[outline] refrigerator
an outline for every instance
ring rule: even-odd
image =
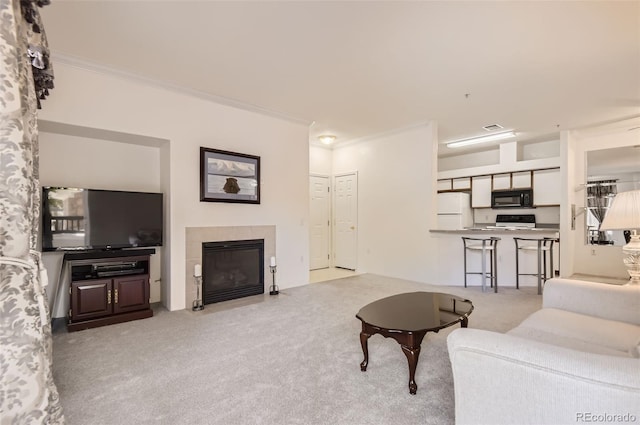
[[[447,193],[439,193],[437,196],[437,225],[439,230],[459,230],[473,226],[473,213],[470,201],[470,194],[461,192],[449,192]]]

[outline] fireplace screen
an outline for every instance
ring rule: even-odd
[[[223,301],[264,293],[264,240],[251,240],[216,242],[209,242],[203,243],[203,298],[204,304],[208,304]]]

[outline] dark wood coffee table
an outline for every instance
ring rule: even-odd
[[[450,294],[427,292],[412,292],[392,296],[375,301],[363,307],[356,316],[362,323],[362,330],[360,334],[360,339],[364,355],[364,361],[360,364],[362,372],[366,371],[368,363],[368,339],[373,335],[378,334],[395,339],[401,346],[409,364],[409,394],[417,394],[417,385],[415,381],[415,373],[421,347],[421,343],[427,332],[435,332],[460,322],[462,327],[467,327],[468,317],[474,309],[471,301]]]

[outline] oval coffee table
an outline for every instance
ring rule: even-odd
[[[427,292],[413,292],[400,294],[384,298],[373,302],[360,309],[356,316],[362,323],[362,330],[360,334],[360,339],[364,355],[364,361],[360,364],[362,372],[366,371],[368,363],[368,338],[375,334],[379,334],[395,339],[401,346],[403,351],[407,358],[409,367],[409,394],[417,394],[417,385],[415,381],[415,372],[420,352],[421,343],[427,332],[435,332],[460,322],[462,327],[467,327],[468,317],[474,309],[471,301],[450,294]]]

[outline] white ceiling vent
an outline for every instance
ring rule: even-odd
[[[499,130],[504,128],[504,127],[498,124],[492,124],[490,125],[484,126],[483,129],[487,131],[494,131]]]

